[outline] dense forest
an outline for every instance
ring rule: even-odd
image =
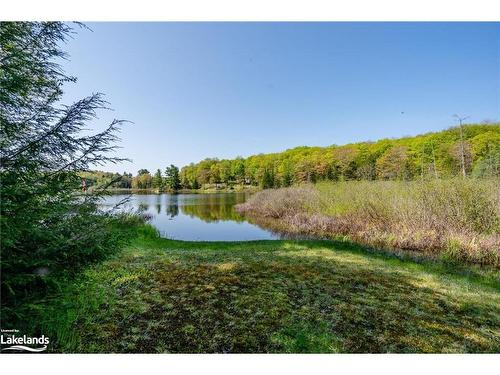
[[[472,124],[452,128],[438,132],[396,139],[384,139],[374,142],[366,142],[354,143],[341,146],[317,147],[299,147],[276,153],[254,155],[247,158],[239,157],[231,160],[211,158],[184,167],[179,171],[173,164],[164,171],[158,170],[153,174],[142,168],[135,177],[126,173],[122,175],[103,172],[89,172],[84,174],[90,185],[110,184],[116,188],[130,188],[167,190],[213,188],[230,188],[235,186],[250,185],[265,188],[284,187],[305,182],[349,180],[404,180],[446,178],[464,174],[468,176],[481,177],[500,176],[500,123],[490,123],[488,124]]]
[[[463,126],[463,143],[459,126],[444,131],[397,139],[385,139],[374,142],[355,143],[342,146],[318,147],[299,147],[278,153],[264,154],[230,160],[206,159],[196,164],[191,164],[181,169],[181,182],[184,187],[197,188],[206,184],[241,184],[258,185],[264,188],[289,186],[300,182],[315,182],[319,180],[384,180],[449,177],[462,173],[462,156],[466,175],[485,176],[497,176],[500,172],[500,123],[492,124],[470,125]]]

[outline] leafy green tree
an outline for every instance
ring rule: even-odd
[[[231,167],[231,161],[229,160],[222,160],[220,163],[219,174],[220,178],[220,182],[227,184],[231,183],[234,180]]]
[[[334,161],[336,166],[337,166],[340,177],[342,180],[355,179],[356,159],[358,155],[358,152],[355,146],[346,146],[334,150]]]
[[[471,139],[470,144],[471,142],[473,157],[476,162],[487,159],[492,159],[491,156],[500,153],[500,132],[496,133],[492,131],[488,131],[477,135]]]
[[[152,186],[152,182],[153,178],[149,172],[145,173],[143,173],[139,174],[132,179],[132,187],[136,189],[150,189]]]
[[[210,166],[210,175],[209,182],[213,184],[220,183],[221,181],[221,171],[219,162],[215,163]]]
[[[245,163],[243,158],[239,157],[237,157],[233,162],[231,165],[231,173],[234,177],[236,181],[236,183],[240,184],[244,184],[245,176]]]
[[[397,146],[389,149],[377,160],[376,169],[377,167],[377,175],[382,179],[400,179],[400,180],[409,178],[408,167],[408,161],[407,148],[404,146]]]
[[[305,159],[298,162],[297,163],[295,169],[295,176],[293,179],[297,182],[314,182],[315,180],[314,169],[313,163],[311,160]]]
[[[183,168],[182,169],[180,173],[181,185],[183,187],[189,189],[198,189],[200,186],[198,179],[197,167],[192,162],[190,165]]]
[[[175,165],[171,165],[165,169],[165,184],[166,188],[172,191],[176,191],[180,189],[181,185],[179,174],[179,169]]]

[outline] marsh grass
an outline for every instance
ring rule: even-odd
[[[152,228],[145,227],[135,241],[116,257],[88,270],[45,305],[36,321],[43,333],[51,337],[50,350],[54,352],[217,353],[291,353],[442,352],[498,352],[500,332],[500,288],[498,271],[451,268],[445,263],[429,262],[417,263],[409,259],[369,252],[348,242],[322,241],[187,242],[159,239]]]
[[[239,205],[237,209],[258,223],[280,232],[310,235],[331,238],[343,236],[363,244],[380,248],[408,250],[453,261],[500,266],[500,180],[452,179],[450,180],[416,181],[403,182],[397,181],[353,181],[334,183],[320,183],[308,186],[266,190],[257,193],[245,204]]]

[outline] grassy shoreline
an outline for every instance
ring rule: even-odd
[[[40,308],[39,329],[51,338],[50,350],[54,352],[78,352],[199,353],[252,352],[293,353],[438,352],[498,352],[500,332],[500,277],[498,271],[472,267],[456,268],[441,262],[415,261],[386,254],[376,254],[348,242],[320,241],[185,242],[159,238],[153,228],[146,225],[139,228],[137,236],[122,252],[111,259],[90,268]]]

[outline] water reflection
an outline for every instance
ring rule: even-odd
[[[234,205],[245,202],[248,196],[246,193],[215,193],[211,194],[150,194],[132,195],[130,200],[122,209],[130,211],[139,211],[152,216],[152,224],[158,228],[162,236],[175,239],[190,240],[217,240],[224,241],[268,239],[276,239],[278,236],[249,222],[235,211]],[[125,197],[124,195],[114,195],[106,198],[104,207],[111,207]]]
[[[179,206],[177,205],[168,205],[166,208],[166,213],[170,218],[171,219],[173,218],[179,214]]]

